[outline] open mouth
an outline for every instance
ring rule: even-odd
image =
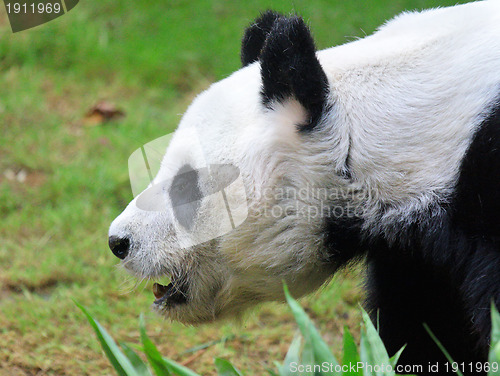
[[[176,281],[173,281],[166,286],[154,282],[153,288],[153,292],[155,296],[156,300],[154,302],[155,305],[172,307],[176,305],[186,303],[187,301],[187,292],[188,288],[186,283],[176,283]]]

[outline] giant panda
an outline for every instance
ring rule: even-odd
[[[283,280],[297,298],[318,289],[339,270],[360,261],[367,267],[367,308],[377,320],[381,336],[391,355],[406,344],[400,363],[426,366],[447,360],[422,325],[426,323],[457,363],[483,362],[488,359],[491,303],[500,301],[500,2],[492,0],[403,14],[382,25],[372,36],[317,52],[311,33],[302,18],[266,11],[245,30],[241,52],[242,68],[202,92],[187,109],[167,149],[156,177],[148,189],[149,207],[139,206],[139,194],[112,223],[109,232],[109,246],[127,270],[140,278],[158,281],[167,274],[173,281],[167,286],[155,283],[155,310],[171,319],[194,324],[240,315],[245,309],[265,301],[283,301]],[[219,209],[233,199],[230,186],[222,201],[212,183],[235,171],[245,191],[244,202],[236,200],[231,210],[244,216],[244,220],[221,234]],[[196,196],[196,204],[176,212],[173,202],[183,196]],[[198,228],[198,241],[181,242],[181,233]],[[208,166],[231,166],[207,172]]]

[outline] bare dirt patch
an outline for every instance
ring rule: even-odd
[[[56,278],[58,277],[47,277],[47,278],[37,281],[26,280],[14,281],[7,279],[0,280],[0,297],[7,297],[12,294],[20,294],[27,292],[45,297],[49,297],[56,288],[61,285],[69,285],[75,282],[66,277]]]

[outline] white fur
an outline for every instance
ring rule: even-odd
[[[453,190],[462,158],[478,125],[500,91],[500,1],[492,0],[417,13],[405,13],[384,25],[377,33],[361,40],[318,52],[318,58],[329,80],[332,110],[312,133],[298,133],[295,126],[303,122],[306,113],[294,99],[271,110],[264,108],[260,98],[261,81],[258,63],[251,64],[212,86],[195,100],[183,118],[156,179],[160,181],[172,176],[186,162],[196,168],[211,163],[231,163],[239,167],[247,191],[249,218],[237,229],[212,241],[182,251],[173,246],[174,221],[171,212],[143,212],[132,202],[110,227],[110,235],[131,237],[131,253],[123,264],[139,277],[154,279],[178,269],[188,272],[189,302],[163,311],[168,317],[187,322],[199,322],[236,314],[259,301],[282,299],[282,280],[286,280],[296,295],[303,295],[319,287],[335,270],[323,260],[327,257],[323,244],[323,220],[322,216],[308,217],[292,212],[274,217],[263,214],[265,210],[289,207],[305,209],[350,204],[362,208],[367,232],[394,237],[390,230],[438,201],[446,201]],[[280,189],[314,187],[360,192],[358,196],[322,199],[312,197],[300,198],[276,194]],[[202,211],[197,222],[203,223],[209,216]],[[353,179],[341,177],[348,167]],[[191,147],[196,138],[199,147]],[[272,190],[276,195],[265,195]]]

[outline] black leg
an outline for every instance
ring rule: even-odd
[[[491,304],[494,303],[499,310],[500,306],[500,242],[490,238],[482,238],[476,238],[472,243],[473,250],[468,258],[464,268],[464,277],[461,281],[461,292],[464,299],[464,305],[469,314],[473,327],[479,338],[477,345],[478,350],[484,352],[489,348],[489,344],[491,328]]]
[[[381,336],[391,356],[406,344],[405,350],[398,364],[410,367],[422,367],[406,372],[422,375],[436,375],[457,374],[452,372],[446,372],[446,358],[424,328],[425,322],[449,352],[457,363],[486,361],[485,355],[477,349],[478,337],[464,306],[460,290],[453,282],[449,271],[427,264],[417,257],[386,250],[369,256],[368,305],[375,324],[378,320]],[[464,374],[475,375],[482,374],[475,372],[464,372]],[[439,370],[436,374],[436,364]]]

